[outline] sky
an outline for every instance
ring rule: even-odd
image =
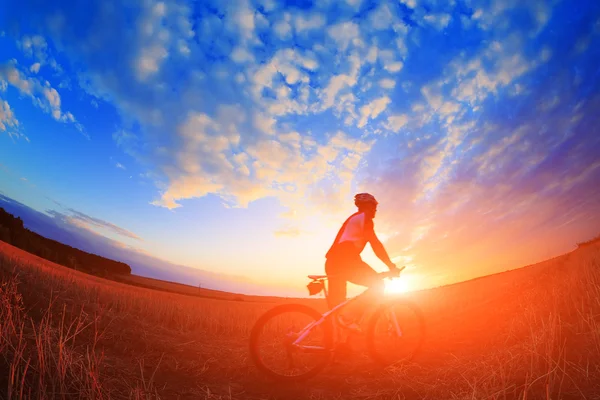
[[[574,3],[563,1],[390,0],[288,1],[260,0],[205,1],[103,0],[70,1],[4,0],[0,1],[0,192],[17,209],[102,244],[104,253],[118,257],[142,255],[162,266],[133,272],[151,275],[160,267],[165,277],[194,284],[181,267],[222,275],[224,288],[263,293],[305,293],[306,274],[323,272],[324,256],[344,219],[355,210],[351,197],[358,192],[372,192],[380,203],[374,226],[396,264],[408,266],[404,278],[411,290],[437,286],[524,266],[573,250],[576,243],[600,234],[600,3],[591,0]],[[386,269],[368,247],[362,255],[377,271]],[[232,282],[254,282],[241,289]]]

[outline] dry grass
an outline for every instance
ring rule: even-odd
[[[236,302],[192,297],[135,287],[87,275],[43,261],[0,242],[0,399],[178,399],[539,399],[600,398],[600,254],[598,247],[587,247],[563,257],[516,271],[411,295],[427,316],[429,336],[423,353],[413,364],[379,370],[363,355],[331,367],[307,385],[289,386],[276,385],[262,379],[248,361],[247,339],[254,320],[274,304],[257,302]]]
[[[246,295],[215,290],[198,287],[141,276],[140,275],[124,275],[111,277],[113,280],[135,286],[160,290],[166,292],[182,294],[196,297],[235,301],[241,301],[276,302],[281,300],[280,298],[265,296],[260,296]]]

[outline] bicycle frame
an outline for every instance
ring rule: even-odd
[[[321,315],[323,316],[318,320],[310,323],[300,330],[296,339],[291,345],[306,352],[313,351],[318,352],[327,350],[326,348],[318,346],[309,346],[300,344],[308,335],[312,330],[314,328],[320,325],[333,316],[336,312],[362,297],[367,291],[368,289],[362,293],[339,304]],[[391,310],[391,317],[393,321],[393,328],[399,336],[403,336],[395,314],[394,310]],[[327,299],[327,291],[324,285],[325,295]]]

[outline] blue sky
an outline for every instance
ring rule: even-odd
[[[275,287],[302,288],[304,274],[322,272],[324,255],[344,217],[353,212],[352,195],[359,190],[374,193],[382,204],[375,225],[394,259],[409,266],[407,277],[414,288],[443,284],[520,266],[571,250],[574,243],[598,234],[600,203],[600,4],[590,0],[574,4],[564,1],[294,1],[121,1],[3,1],[0,16],[0,189],[6,196],[90,233],[119,247],[180,265],[262,281],[267,292]],[[379,270],[381,266],[371,252],[364,257]]]

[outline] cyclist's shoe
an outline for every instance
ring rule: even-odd
[[[362,333],[362,330],[358,323],[353,319],[348,318],[343,316],[344,315],[339,315],[337,319],[338,323],[344,328],[357,333]]]

